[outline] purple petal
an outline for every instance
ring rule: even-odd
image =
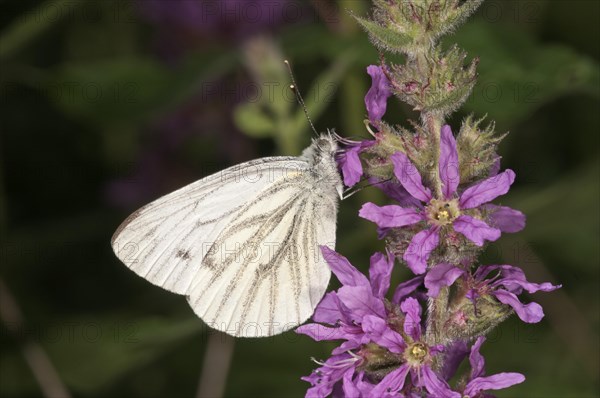
[[[421,176],[417,169],[403,152],[397,152],[390,157],[394,166],[394,174],[403,187],[414,197],[424,202],[429,202],[432,198],[430,190],[423,186]]]
[[[352,358],[348,353],[344,353],[344,354],[332,356],[326,360],[323,366],[312,372],[310,376],[300,378],[303,380],[311,383],[313,387],[307,390],[305,397],[313,398],[314,397],[323,398],[330,395],[336,383],[341,380],[345,373],[350,369],[354,369],[356,363],[348,360]]]
[[[491,177],[465,190],[462,194],[460,200],[460,207],[464,209],[474,208],[482,204],[489,202],[497,197],[507,193],[515,178],[515,174],[512,170],[508,169],[503,172],[493,177]]]
[[[417,300],[411,297],[409,297],[401,303],[401,309],[406,315],[403,326],[405,333],[412,337],[415,340],[420,340],[421,336],[421,307]]]
[[[549,282],[545,282],[540,284],[527,282],[528,281],[515,280],[506,278],[499,281],[507,290],[516,294],[515,287],[518,286],[524,289],[530,293],[534,293],[538,291],[548,292],[553,291],[562,287],[562,285],[553,285]]]
[[[332,324],[332,325],[336,324],[340,320],[347,320],[349,310],[343,306],[335,292],[330,292],[325,295],[316,308],[312,318],[315,322]]]
[[[421,284],[425,276],[421,275],[413,278],[398,285],[395,290],[392,300],[393,303],[398,304],[407,296],[414,292]]]
[[[359,157],[359,153],[362,148],[359,146],[355,146],[345,150],[339,159],[339,163],[341,167],[344,183],[347,187],[351,187],[358,183],[363,175],[363,171],[362,164]]]
[[[381,253],[375,253],[370,260],[369,278],[371,283],[373,294],[377,297],[383,298],[389,289],[390,283],[390,278],[394,263],[395,257],[389,253],[385,255]]]
[[[381,67],[374,65],[367,66],[367,73],[372,77],[372,84],[365,97],[365,104],[368,114],[369,120],[372,122],[376,122],[380,121],[386,111],[387,105],[387,99],[391,96],[390,83]]]
[[[440,379],[438,375],[428,366],[421,367],[422,373],[422,380],[423,384],[429,393],[433,396],[437,398],[462,398],[461,394],[458,393],[451,390],[449,386],[445,381]]]
[[[382,379],[377,386],[375,386],[371,392],[370,397],[383,397],[386,393],[390,392],[395,393],[400,391],[404,386],[405,380],[410,368],[409,364],[404,364],[392,372],[391,372]]]
[[[465,341],[457,340],[449,345],[446,349],[443,361],[443,366],[441,370],[441,377],[445,380],[449,380],[453,377],[461,363],[470,351]]]
[[[473,345],[470,352],[469,359],[472,368],[471,373],[471,379],[483,376],[484,374],[485,361],[484,357],[480,354],[480,350],[481,346],[486,339],[482,336],[480,336]]]
[[[523,382],[525,378],[521,373],[500,373],[491,376],[475,378],[468,383],[465,389],[464,394],[468,396],[474,396],[483,391],[503,389]]]
[[[338,296],[343,303],[351,310],[351,317],[355,322],[360,323],[365,315],[375,315],[381,317],[385,317],[386,313],[383,301],[379,298],[373,296],[370,286],[344,286],[338,290]]]
[[[413,197],[400,183],[388,180],[379,182],[374,178],[370,178],[369,181],[372,184],[383,191],[385,195],[396,201],[403,207],[422,207],[421,201]]]
[[[446,349],[446,346],[442,344],[438,344],[440,345],[430,346],[429,349],[429,353],[433,356],[435,356],[441,353],[444,353]]]
[[[371,286],[366,276],[360,272],[343,256],[326,246],[320,246],[324,258],[332,271],[343,285],[350,286]]]
[[[409,268],[416,274],[421,274],[425,272],[427,267],[427,261],[431,252],[439,245],[439,229],[433,227],[415,234],[404,254],[403,258],[407,263]]]
[[[334,328],[330,328],[319,324],[313,323],[315,324],[308,324],[300,326],[296,329],[296,333],[307,335],[316,341],[331,340],[335,340],[346,339],[347,334],[342,329],[338,327]]]
[[[462,234],[478,246],[483,246],[485,240],[494,241],[498,239],[501,235],[501,231],[498,229],[490,227],[484,221],[465,215],[461,215],[453,223],[454,230]]]
[[[460,177],[458,155],[456,142],[450,127],[449,125],[444,125],[441,130],[440,145],[439,172],[443,187],[443,193],[446,199],[450,199],[455,193],[460,181]]]
[[[491,204],[485,204],[484,208],[488,213],[489,224],[493,227],[499,229],[503,232],[510,233],[520,232],[525,227],[526,217],[522,212],[503,206],[499,206]]]
[[[363,345],[362,339],[364,338],[364,333],[362,333],[362,329],[359,333],[360,328],[356,327],[357,331],[353,331],[348,334],[347,338],[353,339],[345,341],[339,346],[333,349],[332,352],[333,355],[337,355],[349,352],[348,351],[356,349]]]
[[[355,384],[352,379],[354,374],[354,369],[351,368],[344,373],[343,380],[343,387],[344,397],[351,398],[361,398],[361,392]]]
[[[400,334],[392,330],[387,324],[385,320],[379,317],[371,315],[366,315],[362,322],[362,328],[371,340],[381,346],[385,347],[392,352],[397,353],[401,353],[406,349],[406,344]]]
[[[480,281],[484,279],[489,273],[495,270],[502,268],[502,266],[500,265],[486,265],[484,266],[479,266],[476,270],[474,274],[473,274],[476,280]]]
[[[391,227],[401,227],[414,224],[426,218],[419,210],[412,208],[404,208],[394,205],[389,205],[380,207],[367,201],[362,207],[359,212],[359,216],[375,223],[380,227],[386,228]]]
[[[364,372],[360,372],[358,375],[356,382],[356,386],[359,390],[361,393],[361,397],[368,397],[375,386],[372,384],[368,382],[363,380],[364,378]]]
[[[492,293],[499,301],[512,307],[521,320],[527,323],[538,323],[544,316],[543,308],[538,304],[534,302],[527,304],[521,303],[515,294],[504,290],[497,290]]]
[[[500,172],[501,166],[501,158],[502,157],[498,156],[490,168],[488,176],[491,177],[495,176]]]
[[[458,268],[451,264],[447,263],[441,263],[432,268],[425,277],[425,286],[428,290],[428,295],[431,297],[438,297],[441,288],[452,285],[464,272],[462,269]]]
[[[542,284],[528,282],[524,273],[520,268],[508,265],[495,266],[501,270],[502,278],[493,283],[492,286],[496,287],[500,285],[504,286],[506,290],[515,294],[520,294],[523,289],[524,289],[530,293],[534,293],[538,291],[550,292],[559,288],[563,285],[553,285],[548,282],[540,283]]]

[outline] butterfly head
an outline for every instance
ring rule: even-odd
[[[338,149],[338,145],[334,136],[328,132],[328,134],[321,134],[319,137],[312,140],[312,144],[303,151],[302,156],[308,160],[311,165],[317,166],[321,163],[325,163],[329,164],[335,161],[334,156]]]

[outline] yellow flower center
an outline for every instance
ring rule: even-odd
[[[458,201],[455,199],[449,201],[445,201],[436,199],[432,199],[426,208],[426,212],[428,216],[429,221],[433,224],[441,226],[449,224],[453,222],[460,214],[459,206],[458,205]]]
[[[404,356],[407,362],[414,366],[417,366],[423,363],[426,359],[428,355],[428,347],[422,343],[418,342],[409,346],[405,351]]]
[[[438,220],[443,221],[447,221],[450,217],[450,216],[449,212],[445,210],[442,210],[438,212],[437,215],[436,214]]]
[[[421,344],[416,344],[411,348],[411,352],[412,356],[418,359],[420,359],[424,357],[427,353],[427,351],[425,347]]]

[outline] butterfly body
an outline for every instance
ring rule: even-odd
[[[272,157],[259,159],[237,165],[190,184],[143,207],[127,218],[115,232],[112,242],[115,253],[130,269],[151,282],[173,292],[187,296],[190,306],[209,326],[235,336],[254,337],[274,335],[297,326],[310,317],[325,291],[330,277],[330,271],[319,250],[320,245],[335,246],[337,205],[343,188],[334,157],[338,145],[331,136],[321,135],[298,157]]]

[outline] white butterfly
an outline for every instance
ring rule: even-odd
[[[212,327],[234,336],[252,337],[271,336],[293,328],[309,318],[326,290],[330,277],[330,271],[319,250],[320,244],[334,248],[338,197],[342,197],[343,186],[334,157],[338,147],[332,135],[321,135],[298,157],[267,157],[240,164],[204,178],[156,200],[133,213],[119,226],[112,239],[112,247],[118,258],[136,273],[151,282],[172,292],[185,295],[196,314]]]

